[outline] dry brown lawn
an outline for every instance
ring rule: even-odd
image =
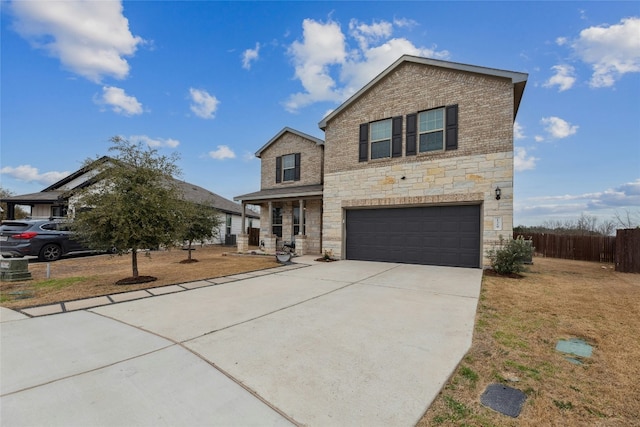
[[[485,276],[479,302],[472,348],[419,423],[418,427],[435,426],[640,426],[640,274],[616,273],[611,264],[605,264],[545,258],[534,258],[534,264],[522,279]],[[514,419],[496,412],[480,404],[480,396],[490,383],[501,383],[525,392],[527,400],[519,417]],[[594,347],[592,358],[582,359],[583,365],[574,365],[555,349],[558,339],[581,338]]]
[[[150,251],[147,256],[143,252],[138,254],[139,275],[154,276],[157,280],[149,283],[133,285],[116,285],[115,281],[132,276],[131,254],[119,256],[103,255],[82,256],[62,259],[50,264],[50,280],[46,278],[47,263],[33,262],[29,264],[29,270],[32,274],[33,280],[21,282],[0,282],[0,305],[14,309],[65,301],[181,283],[230,275],[275,267],[279,265],[273,256],[242,256],[234,254],[235,249],[218,246],[197,247],[191,256],[199,262],[182,263],[188,256],[187,251],[176,249],[165,251]]]

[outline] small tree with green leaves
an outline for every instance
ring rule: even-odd
[[[107,250],[115,247],[120,253],[130,251],[132,264],[132,278],[126,280],[132,282],[153,280],[154,278],[139,279],[137,256],[139,249],[153,249],[162,246],[170,246],[180,239],[183,228],[180,219],[181,200],[174,178],[180,172],[176,164],[178,157],[175,153],[170,156],[159,155],[157,150],[147,147],[140,143],[134,144],[120,137],[114,137],[109,151],[117,153],[111,160],[98,165],[97,185],[89,186],[77,193],[75,205],[83,208],[77,211],[72,227],[82,240],[88,243],[94,248]]]
[[[218,236],[219,232],[219,228],[222,222],[221,218],[217,210],[210,206],[196,204],[188,202],[184,202],[181,211],[183,228],[182,235],[182,239],[188,242],[188,262],[197,261],[192,259],[192,245],[194,241],[202,241],[213,238]]]
[[[487,256],[491,262],[491,266],[498,274],[505,275],[520,273],[525,270],[525,261],[531,259],[534,249],[530,240],[525,240],[523,236],[519,236],[515,239],[505,239],[500,235],[500,242],[497,248],[493,248],[487,251]]]

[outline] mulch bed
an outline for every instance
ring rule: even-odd
[[[129,277],[122,279],[118,280],[115,285],[126,285],[139,284],[152,282],[157,280],[157,277],[149,276],[140,276],[136,277]]]

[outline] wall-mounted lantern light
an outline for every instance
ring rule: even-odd
[[[501,189],[498,187],[497,186],[495,190],[496,200],[500,200],[501,198]]]

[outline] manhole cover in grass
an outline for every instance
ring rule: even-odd
[[[563,353],[572,354],[581,357],[589,358],[592,354],[593,347],[588,344],[583,340],[577,338],[573,338],[568,340],[559,340],[556,346],[556,350]]]
[[[482,395],[481,398],[481,403],[486,406],[496,411],[514,418],[518,417],[521,411],[523,405],[526,400],[526,395],[520,390],[499,384],[490,384]]]

